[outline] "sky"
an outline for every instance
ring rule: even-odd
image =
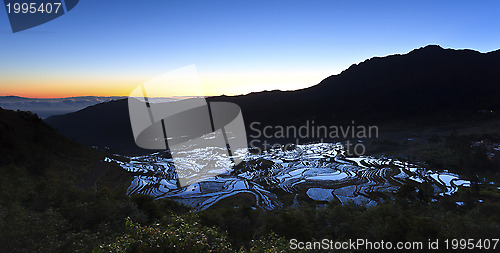
[[[11,95],[44,98],[79,96],[127,96],[138,86],[157,76],[182,67],[195,64],[205,95],[234,95],[265,90],[293,90],[315,85],[328,76],[337,74],[351,65],[372,57],[406,53],[416,48],[431,44],[438,44],[445,48],[469,49],[485,52],[500,49],[500,1],[386,1],[284,0],[223,1],[155,0],[142,1],[96,0],[82,0],[75,8],[61,17],[40,26],[12,34],[5,9],[0,8],[0,96]],[[189,91],[177,90],[175,96],[190,96]]]

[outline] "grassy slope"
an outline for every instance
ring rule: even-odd
[[[95,247],[98,242],[93,241],[101,230],[104,237],[113,230],[101,229],[113,222],[122,225],[127,209],[135,209],[125,198],[125,190],[132,178],[117,166],[102,162],[104,155],[89,149],[60,135],[35,115],[28,112],[17,112],[0,109],[0,244],[4,250],[23,251],[34,251],[60,249],[82,249]]]

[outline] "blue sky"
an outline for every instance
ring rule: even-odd
[[[409,52],[413,49],[430,44],[438,44],[446,48],[467,48],[485,52],[500,49],[500,1],[376,1],[294,1],[235,1],[120,1],[116,0],[98,1],[81,0],[75,8],[65,15],[41,26],[14,34],[10,30],[5,9],[0,11],[0,95],[12,95],[48,97],[87,95],[126,95],[136,86],[157,75],[191,64],[196,64],[208,95],[245,93],[267,89],[289,90],[314,85],[329,75],[336,74],[353,64],[375,56]]]

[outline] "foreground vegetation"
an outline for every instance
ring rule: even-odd
[[[127,252],[158,250],[171,251],[178,248],[180,252],[214,251],[236,251],[234,250],[261,252],[265,250],[272,252],[289,251],[289,240],[312,241],[325,238],[337,241],[343,241],[360,238],[372,241],[411,242],[426,242],[430,239],[439,239],[442,243],[445,239],[460,238],[472,238],[476,239],[497,238],[500,233],[500,198],[496,196],[496,201],[473,202],[459,206],[452,197],[444,198],[437,202],[426,203],[414,196],[400,192],[395,202],[387,202],[371,208],[366,208],[352,204],[342,205],[334,204],[306,206],[269,211],[254,209],[249,206],[228,207],[194,213],[187,213],[176,215],[155,216],[155,222],[142,226],[127,219],[127,229],[111,243],[101,245],[100,251]],[[158,203],[151,198],[147,209],[149,213],[160,213],[165,211]],[[469,194],[464,190],[461,194]],[[485,197],[478,194],[479,199]]]

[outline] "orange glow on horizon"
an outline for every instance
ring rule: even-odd
[[[31,98],[58,98],[88,96],[129,96],[132,91],[138,86],[146,82],[148,78],[140,77],[130,77],[116,78],[97,76],[83,78],[79,77],[65,77],[53,78],[45,76],[43,77],[24,77],[22,78],[4,77],[0,79],[0,96],[17,96]],[[328,76],[332,74],[332,71],[324,70],[323,71],[307,72],[303,71],[273,72],[256,72],[250,73],[246,72],[222,73],[199,73],[203,90],[204,96],[233,95],[238,95],[267,90],[294,90],[309,87],[315,85]],[[171,96],[194,96],[187,91],[180,90]]]
[[[10,80],[0,80],[1,85],[0,96],[17,96],[31,98],[59,98],[85,96],[127,96],[130,92],[139,82],[135,80],[90,80],[84,80],[76,78],[77,81],[66,79],[44,79],[43,81],[24,78],[16,79],[10,78]],[[8,83],[8,85],[3,84]]]

